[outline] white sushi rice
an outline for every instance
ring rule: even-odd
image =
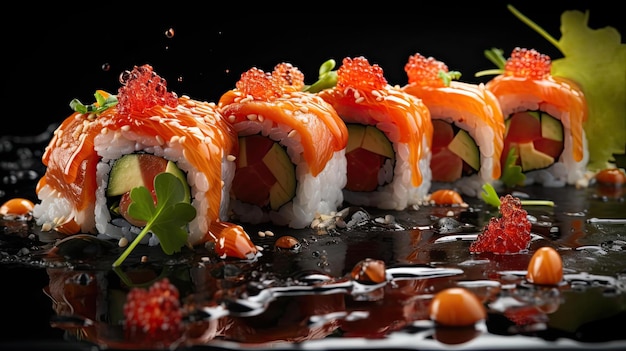
[[[261,116],[255,119],[234,124],[239,136],[246,136],[258,134],[268,137],[286,148],[287,153],[295,167],[296,181],[296,189],[294,198],[276,210],[265,209],[258,206],[249,204],[233,198],[230,201],[231,209],[235,219],[243,222],[255,224],[270,222],[282,226],[287,226],[293,228],[303,228],[309,226],[316,216],[323,214],[329,214],[337,210],[343,202],[343,195],[342,190],[347,181],[346,171],[347,163],[345,157],[345,150],[336,151],[321,172],[314,177],[311,173],[308,165],[302,156],[303,147],[300,141],[300,135],[286,125],[279,125]],[[306,114],[302,114],[301,118],[306,118]]]
[[[53,189],[47,184],[39,190],[38,194],[39,202],[33,207],[33,216],[36,220],[36,224],[41,226],[43,231],[49,231],[55,228],[56,225],[64,223],[67,218],[74,218],[77,223],[80,223],[81,231],[85,233],[93,233],[95,227],[94,212],[94,204],[88,204],[83,210],[79,211],[71,204],[69,200],[63,197],[61,193]]]

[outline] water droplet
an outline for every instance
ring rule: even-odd
[[[165,31],[165,35],[166,37],[171,39],[172,38],[173,38],[175,33],[173,28],[169,28],[169,29]]]
[[[127,70],[125,70],[125,71],[121,73],[119,77],[119,81],[122,85],[126,85],[126,83],[130,80],[131,76],[131,72]]]
[[[179,76],[177,79],[178,82],[183,82],[183,76]]]
[[[110,70],[110,68],[111,68],[109,63],[104,63],[104,65],[103,63],[101,67],[102,69],[102,70],[106,72]]]

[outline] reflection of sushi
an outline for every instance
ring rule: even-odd
[[[347,141],[347,131],[345,125],[331,106],[314,94],[302,91],[305,76],[295,67],[285,62],[277,65],[272,73],[266,73],[255,67],[243,73],[235,88],[225,93],[220,99],[218,105],[219,110],[233,125],[239,136],[239,152],[236,162],[237,166],[231,191],[231,207],[234,217],[243,222],[254,223],[270,222],[295,228],[307,227],[317,215],[335,212],[343,201],[342,189],[345,184],[345,164],[344,151]]]
[[[408,84],[403,87],[404,91],[421,99],[429,109],[434,128],[432,149],[431,168],[433,182],[442,182],[451,183],[466,195],[475,196],[480,194],[483,183],[491,183],[500,177],[500,157],[503,149],[504,121],[500,106],[495,96],[481,84],[471,84],[453,80],[456,76],[456,72],[449,72],[446,64],[431,57],[427,58],[419,54],[411,55],[405,67],[408,77]]]
[[[526,184],[539,183],[545,186],[562,186],[566,184],[576,184],[579,180],[583,180],[588,160],[587,142],[583,125],[587,118],[587,105],[583,92],[571,81],[551,75],[551,59],[535,50],[516,48],[506,62],[503,74],[497,76],[486,83],[486,87],[495,94],[499,101],[506,123],[503,159],[512,149],[526,177]]]
[[[154,178],[158,173],[172,173],[184,185],[185,191],[183,198],[195,208],[197,214],[187,225],[187,244],[193,245],[209,242],[219,242],[219,253],[245,257],[256,254],[256,248],[240,226],[224,222],[228,197],[224,195],[230,185],[234,164],[226,158],[236,151],[236,137],[229,124],[222,120],[214,104],[193,100],[188,97],[178,97],[165,89],[165,82],[152,71],[152,67],[145,65],[132,70],[116,98],[104,92],[96,93],[97,103],[89,106],[82,105],[60,125],[46,149],[42,160],[48,169],[36,187],[40,203],[35,206],[33,213],[42,230],[55,230],[69,235],[79,233],[94,233],[105,239],[134,239],[145,222],[137,221],[126,213],[130,190],[143,186],[154,193]],[[160,241],[156,235],[147,235],[144,244],[157,245]],[[236,245],[223,240],[225,235],[231,235]],[[232,252],[223,245],[236,247]]]
[[[337,81],[336,86],[321,91],[317,94],[331,104],[348,126],[349,139],[346,151],[347,165],[347,184],[344,190],[344,199],[354,205],[377,207],[383,209],[403,210],[408,206],[421,204],[431,185],[430,160],[430,150],[433,130],[429,112],[421,100],[389,85],[383,75],[383,70],[377,65],[371,65],[364,57],[344,58],[342,65],[337,71]]]

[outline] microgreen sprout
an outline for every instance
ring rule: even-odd
[[[458,71],[452,71],[446,72],[442,70],[438,70],[438,76],[443,82],[446,87],[449,86],[451,81],[460,79],[461,75],[462,74]]]
[[[118,101],[117,96],[106,93],[100,91],[96,91],[95,95],[96,102],[89,105],[85,105],[81,103],[78,99],[74,99],[70,102],[70,106],[74,111],[85,114],[92,113],[99,114],[111,107],[117,105]]]
[[[523,174],[521,166],[517,165],[516,162],[518,157],[516,151],[515,153],[516,148],[512,146],[509,150],[502,169],[502,174],[500,178],[504,185],[511,187],[517,185],[521,185],[524,183],[526,176]]]
[[[311,85],[304,87],[303,91],[314,93],[327,89],[334,87],[337,83],[337,71],[332,69],[336,67],[336,61],[333,59],[329,59],[320,66],[318,80]]]
[[[475,73],[475,77],[480,77],[490,75],[496,75],[503,74],[506,61],[503,50],[498,48],[492,48],[484,51],[485,56],[498,68],[496,69],[485,70]]]
[[[178,251],[187,244],[188,233],[185,226],[196,216],[196,209],[185,201],[185,189],[181,181],[174,175],[165,171],[157,175],[154,180],[154,188],[156,196],[156,206],[151,195],[146,187],[142,186],[131,189],[130,196],[132,201],[127,211],[131,217],[148,222],[133,241],[113,264],[113,267],[120,266],[144,237],[151,232],[158,237],[161,247],[166,254],[170,255]]]
[[[482,185],[483,192],[480,194],[484,202],[492,206],[499,208],[501,203],[500,198],[497,193],[494,187],[490,183],[486,183]],[[547,206],[554,207],[554,202],[549,200],[540,200],[520,199],[522,206]]]

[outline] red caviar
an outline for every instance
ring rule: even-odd
[[[118,91],[118,103],[117,107],[120,114],[140,113],[155,106],[163,106],[176,107],[178,103],[177,96],[175,93],[167,91],[167,81],[154,72],[152,67],[148,64],[141,66],[135,66],[132,71],[126,71],[120,76],[120,80],[123,85]]]
[[[418,53],[415,54],[410,56],[408,61],[405,65],[404,69],[407,74],[409,83],[436,87],[437,86],[445,86],[444,81],[440,78],[439,73],[442,72],[447,73],[449,70],[446,64],[431,57],[426,57]]]
[[[169,344],[179,339],[183,332],[182,313],[181,304],[179,298],[179,291],[176,286],[171,283],[168,278],[164,278],[154,283],[149,289],[137,288],[132,288],[127,295],[123,309],[124,317],[124,329],[128,338],[144,340],[147,342],[160,342]]]
[[[500,211],[501,217],[492,217],[487,225],[470,246],[470,252],[477,253],[483,252],[502,253],[517,253],[527,248],[530,242],[531,238],[530,232],[532,225],[527,217],[527,212],[522,207],[520,199],[509,194],[501,197]]]
[[[254,67],[245,72],[241,75],[240,80],[236,82],[236,88],[246,95],[250,95],[255,99],[268,101],[279,97],[287,92],[300,91],[304,86],[304,75],[299,69],[288,63],[281,63],[276,65],[272,73],[267,73],[258,68]]]
[[[284,90],[301,91],[304,87],[304,74],[296,67],[291,64],[287,63],[280,63],[275,66],[274,70],[272,73],[272,78],[282,83],[281,86]]]
[[[511,55],[505,64],[505,75],[533,79],[542,79],[548,77],[551,72],[551,60],[549,56],[540,53],[534,49],[529,49],[517,47],[512,51]]]
[[[379,65],[375,64],[371,65],[367,59],[361,56],[360,57],[350,58],[343,58],[342,65],[337,71],[337,88],[342,89],[349,87],[365,91],[378,90],[382,89],[387,85],[387,81],[384,75],[383,69]]]

